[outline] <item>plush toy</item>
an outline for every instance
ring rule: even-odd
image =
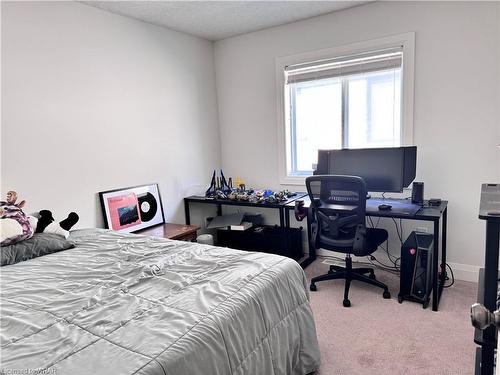
[[[17,193],[13,191],[9,191],[7,194],[7,201],[0,201],[0,245],[3,246],[9,245],[32,237],[34,232],[34,226],[36,226],[36,219],[32,217],[31,218],[23,212],[22,208],[25,204],[24,200],[16,204],[17,198]]]
[[[53,233],[61,235],[68,239],[69,234],[69,230],[78,222],[79,216],[75,212],[71,212],[66,219],[63,220],[58,223],[53,218],[51,211],[47,210],[41,210],[38,214],[38,222],[36,228],[36,233]]]
[[[70,229],[78,222],[79,217],[75,212],[71,212],[66,219],[56,223],[50,210],[43,210],[38,213],[34,214],[35,216],[25,214],[22,210],[25,204],[24,200],[16,204],[17,197],[17,193],[10,190],[7,194],[7,201],[0,201],[0,246],[10,245],[15,243],[32,237],[34,233],[54,233],[62,236],[68,238]]]

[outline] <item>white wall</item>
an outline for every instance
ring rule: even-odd
[[[419,149],[417,180],[425,181],[426,197],[442,197],[449,200],[449,261],[466,270],[481,265],[484,243],[484,224],[477,219],[479,188],[481,181],[500,181],[500,77],[500,3],[440,3],[378,2],[291,24],[231,38],[215,43],[216,99],[212,43],[71,2],[2,3],[2,100],[1,179],[2,194],[13,188],[28,202],[27,212],[49,207],[58,218],[75,209],[81,216],[80,227],[102,225],[96,191],[150,182],[159,182],[168,220],[183,222],[182,197],[203,190],[212,170],[222,163],[226,176],[241,176],[249,186],[278,188],[275,70],[275,57],[352,43],[412,31],[416,32],[414,140]],[[405,226],[406,235],[413,227],[411,223]]]
[[[58,218],[75,209],[80,215],[79,227],[103,225],[96,192],[104,190],[154,182],[159,182],[167,221],[184,222],[182,198],[201,190],[210,178],[210,170],[220,165],[220,153],[212,43],[207,41],[126,18],[73,2],[2,2],[2,102],[1,177],[2,197],[7,190],[17,190],[21,198],[27,200],[26,212],[49,208]]]
[[[477,218],[481,182],[500,181],[499,150],[497,146],[500,138],[500,60],[499,3],[459,2],[377,2],[315,18],[219,41],[215,45],[216,77],[222,150],[222,164],[226,175],[240,175],[249,186],[278,188],[277,123],[275,77],[275,57],[331,47],[413,31],[416,35],[414,122],[414,142],[418,147],[417,181],[425,181],[425,197],[439,197],[449,200],[448,235],[448,259],[460,271],[472,270],[483,262],[484,242],[484,223]],[[406,224],[405,235],[412,229],[411,225]]]

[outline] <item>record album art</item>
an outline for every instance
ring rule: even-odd
[[[152,184],[120,189],[112,190],[99,193],[104,220],[105,227],[113,230],[125,232],[134,232],[156,225],[164,223],[164,217],[161,200],[157,184]]]
[[[150,192],[146,192],[148,193],[138,196],[138,200],[141,218],[143,222],[147,222],[151,220],[155,217],[157,210],[157,203],[155,198]]]

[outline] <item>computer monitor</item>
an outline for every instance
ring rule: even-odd
[[[415,178],[416,168],[416,146],[410,146],[406,147],[384,148],[356,149],[330,150],[319,150],[318,155],[318,166],[315,174],[348,175],[360,176],[364,179],[367,186],[367,190],[371,192],[402,192],[404,188],[409,186]]]

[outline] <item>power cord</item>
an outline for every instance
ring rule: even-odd
[[[448,288],[454,285],[455,280],[453,271],[451,267],[448,263],[445,263],[445,269],[446,271],[446,266],[450,271],[451,277],[451,283],[448,285],[443,285],[443,288]],[[446,281],[450,280],[450,279],[446,274],[445,278],[445,282]]]
[[[403,242],[403,234],[402,222],[401,218],[400,221],[399,228],[397,222],[394,218],[391,218],[394,223],[397,233],[398,237],[402,246]]]
[[[378,246],[383,249],[387,256],[390,262],[393,263],[393,266],[385,264],[376,259],[375,255],[371,255],[367,257],[369,263],[373,266],[387,271],[396,274],[400,274],[400,264],[398,265],[401,261],[401,257],[396,257],[390,253],[389,248],[382,245]],[[402,219],[399,219],[399,226],[397,221],[393,218],[391,218],[394,223],[398,237],[400,241],[401,245],[403,245],[403,232]],[[445,281],[451,280],[451,283],[448,285],[443,285],[443,288],[448,288],[454,285],[455,281],[453,270],[449,264],[445,262],[445,268],[449,269],[451,278],[446,274]],[[375,225],[372,218],[368,216],[368,221],[372,228],[377,228],[380,220],[380,216]],[[363,264],[362,261],[358,263]],[[392,257],[395,257],[394,261]],[[379,264],[373,263],[375,262]],[[498,280],[500,281],[500,277]]]
[[[386,242],[387,246],[380,245],[379,247],[386,253],[389,260],[392,264],[393,265],[388,265],[381,263],[383,262],[378,261],[374,255],[369,256],[370,258],[369,257],[370,264],[375,265],[372,261],[377,261],[380,265],[398,273],[400,272],[400,270],[396,262],[401,259],[399,258],[398,258],[390,253],[388,242]],[[379,224],[380,220],[380,216],[378,219],[376,224],[373,223],[373,219],[372,218],[368,216],[368,221],[372,229],[373,228],[377,228]],[[398,230],[398,237],[401,242],[401,236]],[[401,229],[401,234],[402,232],[402,227]]]

